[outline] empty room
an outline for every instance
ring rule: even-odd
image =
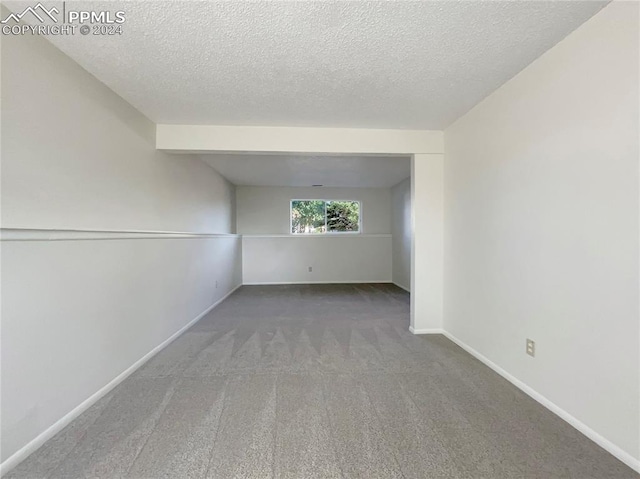
[[[639,0],[236,1],[42,1],[0,2],[0,476],[7,479],[174,478],[640,479],[640,4]]]

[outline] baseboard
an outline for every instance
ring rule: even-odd
[[[315,284],[392,284],[392,280],[353,280],[351,281],[301,281],[273,282],[245,282],[242,284],[248,286],[265,285],[292,285]]]
[[[409,288],[397,282],[393,281],[392,282],[393,284],[404,290],[409,293],[411,292]]]
[[[84,412],[117,386],[148,361],[180,336],[187,330],[243,285],[237,285],[223,297],[210,306],[204,311],[163,342],[154,348],[99,390],[76,407],[31,441],[0,464],[0,477],[8,472],[15,467]]]
[[[640,460],[635,458],[576,418],[566,411],[509,373],[477,351],[446,331],[441,332],[449,339],[470,354],[500,375],[545,407],[558,416],[615,457],[636,471],[640,473]]]
[[[417,329],[412,326],[409,326],[409,331],[414,334],[416,335],[437,334],[443,334],[443,330],[441,329],[436,328],[430,329]]]

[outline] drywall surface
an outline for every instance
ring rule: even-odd
[[[411,285],[411,237],[412,233],[411,224],[411,181],[409,177],[392,188],[391,193],[391,220],[392,242],[392,281],[403,288],[409,290]]]
[[[33,440],[53,427],[73,410],[241,283],[241,239],[231,234],[235,215],[233,209],[234,189],[212,169],[195,158],[171,156],[155,150],[153,124],[44,39],[28,35],[2,38],[2,319],[1,350],[2,462],[7,465],[28,453]],[[223,235],[171,237],[157,233],[134,239],[122,230],[181,231],[191,233],[214,233]],[[79,233],[26,231],[22,228],[60,230],[114,230],[111,234],[93,233],[79,240]]]
[[[234,188],[212,169],[193,155],[172,156],[155,150],[154,124],[45,40],[7,35],[2,38],[2,223],[4,228],[36,228],[177,231],[206,233],[232,231],[234,215],[228,206],[234,197]]]
[[[240,239],[235,237],[216,238],[71,240],[67,241],[4,241],[2,246],[2,453],[5,460],[76,407],[150,351],[203,312],[241,282]]]
[[[413,233],[411,271],[411,309],[410,330],[416,334],[423,333],[441,332],[443,327],[443,289],[444,195],[444,154],[417,154],[413,156],[411,180],[411,221]]]
[[[368,282],[391,282],[391,200],[390,189],[383,188],[265,187],[250,187],[240,186],[236,189],[237,203],[237,231],[243,235],[243,280],[245,284],[257,283]],[[361,234],[330,235],[314,236],[290,235],[290,203],[292,199],[356,200],[361,202]]]
[[[242,236],[243,254],[243,284],[293,283],[391,282],[391,235],[374,235],[354,236],[347,236],[311,237],[283,236],[279,237],[262,237]]]
[[[447,129],[445,133],[445,224],[445,330],[563,409],[613,445],[619,456],[640,465],[640,443],[638,225],[639,37],[638,2],[613,2]],[[536,358],[525,355],[525,338],[536,340]]]
[[[156,147],[163,150],[201,153],[210,152],[263,152],[280,153],[284,152],[338,154],[388,154],[443,153],[443,132],[434,130],[408,130],[335,128],[282,127],[199,125],[157,124]]]
[[[298,199],[355,200],[361,202],[361,218],[362,234],[387,234],[391,233],[390,204],[391,199],[390,189],[382,188],[335,188],[313,187],[304,188],[296,187],[266,187],[238,186],[236,190],[237,202],[237,223],[238,233],[245,235],[274,235],[290,233],[290,200]]]

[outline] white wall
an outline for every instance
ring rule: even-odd
[[[411,177],[412,229],[413,233],[412,244],[411,281],[411,308],[410,331],[417,333],[441,333],[443,328],[443,293],[444,217],[444,154],[417,154],[413,156]]]
[[[229,207],[235,196],[234,188],[213,169],[193,155],[170,155],[154,150],[154,125],[70,59],[47,43],[4,35],[2,45],[2,102],[2,222],[4,228],[36,228],[179,231],[204,233],[232,231],[235,216]]]
[[[32,449],[36,436],[55,430],[66,415],[241,283],[241,240],[234,235],[233,187],[197,158],[171,156],[155,150],[153,124],[40,36],[2,37],[2,325],[1,346],[2,458],[4,467],[12,465]],[[159,234],[142,235],[135,239],[119,230],[174,231],[221,234],[172,236]],[[32,232],[23,229],[112,230],[116,233]]]
[[[239,186],[236,191],[237,217],[238,232],[243,235],[243,280],[245,284],[259,283],[320,282],[391,282],[391,239],[390,190],[383,188],[331,188],[259,187]],[[317,199],[356,200],[361,202],[361,234],[338,236],[293,236],[289,235],[290,221],[290,203],[291,199]],[[311,265],[312,272],[307,271]]]
[[[361,202],[362,234],[391,234],[391,222],[390,189],[384,188],[365,188],[295,187],[272,187],[238,186],[236,190],[237,218],[238,233],[245,235],[273,235],[290,234],[290,200],[297,199],[355,200]]]
[[[446,130],[445,195],[445,329],[592,430],[601,443],[606,443],[630,464],[640,458],[639,282],[638,93],[638,2],[613,2]],[[525,338],[536,340],[537,353],[535,359],[525,355]]]
[[[391,282],[391,235],[367,235],[361,236],[343,235],[345,236],[313,237],[288,236],[274,237],[261,237],[243,236],[242,244],[243,252],[243,284],[288,283],[320,283]],[[312,272],[307,270],[312,266]]]
[[[411,179],[409,177],[392,188],[391,193],[391,220],[392,242],[392,281],[403,288],[409,291],[411,284],[411,237],[412,233],[411,224]]]

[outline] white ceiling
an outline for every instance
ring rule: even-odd
[[[216,154],[199,156],[231,182],[237,185],[272,186],[304,186],[321,185],[329,187],[391,187],[410,176],[410,157],[354,156],[317,156],[293,154]]]
[[[418,2],[338,1],[286,2],[285,1],[233,1],[77,2],[67,2],[67,7],[126,11],[123,36],[48,36],[49,40],[157,123],[435,129],[443,129],[603,7],[607,1],[429,1]],[[15,8],[17,2],[4,2]]]

